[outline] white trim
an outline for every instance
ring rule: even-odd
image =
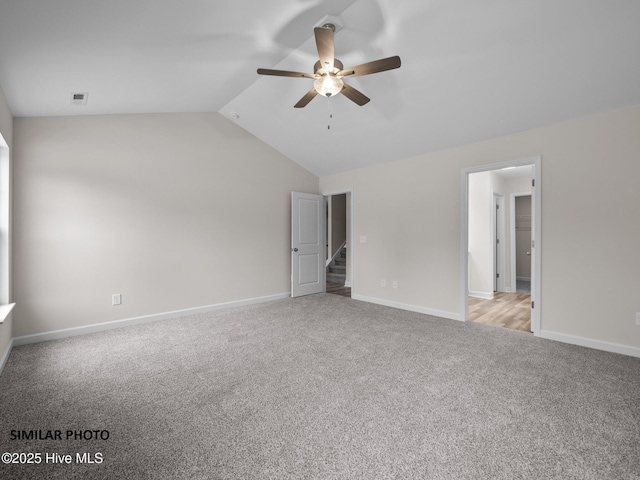
[[[459,314],[451,312],[441,311],[424,307],[407,304],[376,298],[356,294],[352,294],[351,298],[356,300],[404,310],[435,316],[447,319],[460,321],[462,320]]]
[[[608,342],[566,334],[543,330],[541,330],[539,336],[542,338],[556,341],[604,351],[626,355],[640,358],[640,348],[609,342]]]
[[[468,304],[469,282],[468,278],[469,254],[469,235],[468,214],[469,207],[468,203],[469,191],[469,174],[467,170],[461,169],[461,194],[462,198],[461,202],[460,225],[460,273],[460,288],[461,298],[460,309],[462,321],[467,321],[468,317]]]
[[[469,291],[468,294],[469,296],[479,298],[491,300],[495,297],[494,296],[493,292],[483,292]]]
[[[12,168],[10,158],[12,154],[6,141],[0,132],[0,268],[0,304],[11,304],[12,296],[11,280],[12,278],[12,232],[11,228],[12,218],[12,202],[11,198],[12,186],[11,175],[12,177]]]
[[[535,252],[532,248],[532,275],[535,279],[532,283],[531,299],[535,302],[535,308],[531,310],[531,329],[535,336],[540,336],[541,324],[540,314],[542,305],[541,296],[541,220],[541,170],[542,156],[536,156],[516,160],[465,168],[461,169],[461,176],[460,255],[460,302],[461,320],[468,321],[468,230],[469,174],[490,171],[510,167],[533,165],[533,174],[536,184],[531,193],[533,202],[532,209],[532,228],[534,232]]]
[[[0,375],[1,375],[8,360],[13,347],[14,341],[15,340],[11,339],[7,346],[7,347],[5,351],[0,359]]]
[[[324,196],[325,203],[325,207],[327,216],[326,219],[325,238],[326,250],[325,257],[327,257],[331,254],[332,248],[332,223],[333,208],[332,204],[333,202],[331,197]],[[326,259],[325,269],[329,265],[330,261]]]
[[[9,315],[14,307],[15,307],[15,303],[10,303],[12,304],[4,305],[0,305],[0,324],[2,324],[6,319]]]
[[[533,181],[536,185],[531,187],[532,203],[532,226],[534,246],[531,250],[532,254],[532,267],[531,274],[533,279],[531,287],[531,298],[535,303],[535,307],[531,312],[531,331],[538,337],[542,328],[541,317],[542,300],[541,295],[542,271],[542,257],[541,252],[542,248],[542,197],[541,193],[542,189],[542,157],[538,157],[534,164]]]
[[[205,313],[222,309],[249,305],[283,299],[290,297],[290,292],[273,295],[211,305],[137,317],[77,327],[15,337],[12,340],[14,346],[17,346],[65,338],[130,326],[142,324],[196,314]]]
[[[353,189],[349,188],[350,189],[345,189],[341,190],[326,192],[321,192],[321,195],[326,196],[333,196],[350,193],[353,194]]]
[[[492,246],[493,268],[493,278],[494,290],[500,292],[505,292],[504,280],[506,276],[505,265],[505,250],[504,246],[506,237],[505,232],[505,197],[503,193],[496,192],[492,188],[491,193],[492,204],[491,202],[491,219],[492,225],[491,229],[493,238]],[[501,243],[496,243],[499,237]],[[498,212],[496,206],[499,206]],[[496,256],[496,250],[498,251]],[[496,270],[496,264],[498,267]]]

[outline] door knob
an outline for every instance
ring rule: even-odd
[[[531,255],[531,252],[526,252],[526,255],[529,256]]]

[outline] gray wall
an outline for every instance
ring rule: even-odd
[[[291,190],[318,192],[318,179],[217,114],[146,115],[16,119],[13,132],[14,224],[14,336],[285,292],[289,290],[290,260],[289,202]],[[640,329],[635,324],[635,312],[640,311],[640,257],[637,253],[640,162],[640,107],[631,107],[460,147],[319,179],[321,192],[353,190],[354,238],[367,237],[367,243],[356,242],[351,249],[357,260],[353,274],[353,295],[460,316],[460,172],[462,168],[542,155],[542,331],[640,348]],[[4,136],[11,128],[11,115],[0,101],[0,127]],[[110,306],[111,293],[123,293],[123,306]],[[0,342],[7,344],[9,325],[0,326]],[[389,288],[391,280],[398,280],[398,289]],[[380,287],[380,278],[387,278],[387,288]]]
[[[640,177],[640,107],[630,107],[473,144],[321,178],[321,191],[341,191],[353,189],[355,266],[352,289],[353,296],[437,311],[455,317],[461,315],[460,256],[461,169],[542,155],[542,292],[541,329],[545,335],[558,334],[640,348],[640,327],[635,326],[635,312],[640,311],[640,258],[637,247],[640,236],[640,190],[637,184]],[[389,288],[389,278],[398,281],[398,289]],[[387,287],[381,287],[381,278],[387,278]],[[362,235],[367,237],[366,244],[357,241]]]
[[[18,336],[285,293],[290,290],[290,191],[318,192],[318,178],[217,113],[205,114],[163,114],[20,118],[14,121],[14,294],[17,305],[14,315],[14,336]],[[111,295],[122,293],[122,306],[111,306]]]

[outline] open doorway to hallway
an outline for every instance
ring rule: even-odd
[[[325,196],[326,202],[326,216],[327,220],[326,237],[326,292],[351,298],[350,240],[351,202],[351,194],[347,192]]]
[[[531,245],[532,221],[531,198],[534,173],[532,164],[470,173],[468,177],[468,292],[467,305],[469,321],[531,332]]]

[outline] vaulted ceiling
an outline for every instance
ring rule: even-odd
[[[165,112],[218,112],[314,173],[321,176],[447,148],[617,108],[640,104],[640,27],[640,1],[629,0],[249,0],[232,2],[227,0],[0,0],[0,82],[15,117]],[[348,81],[373,100],[361,108],[340,95],[330,101],[319,96],[303,109],[292,107],[312,86],[311,79],[262,77],[255,72],[258,67],[312,72],[317,56],[312,30],[328,17],[340,25],[335,37],[336,55],[346,67],[397,54],[402,58],[402,68]],[[70,105],[71,93],[88,92],[87,106]]]

